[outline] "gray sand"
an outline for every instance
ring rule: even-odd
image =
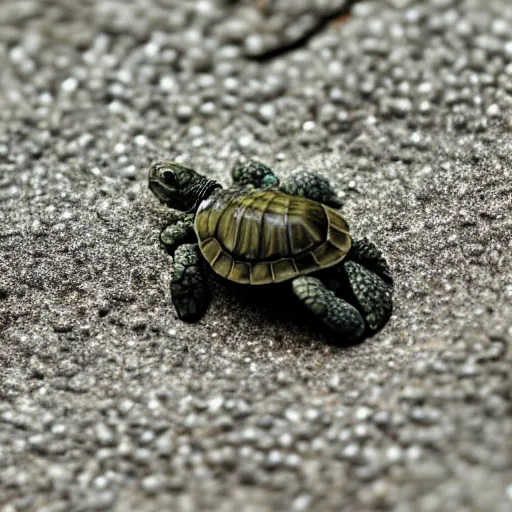
[[[272,2],[212,0],[72,1],[68,0],[1,0],[0,17],[0,511],[302,511],[512,511],[512,3],[508,0],[384,0],[358,3],[348,21],[332,23],[303,46],[271,60],[252,58],[300,36],[314,22],[344,2]],[[384,250],[396,278],[395,313],[382,332],[355,347],[334,343],[299,311],[274,311],[219,286],[205,318],[195,326],[179,322],[168,300],[169,260],[157,243],[160,229],[179,215],[161,206],[146,188],[146,171],[151,160],[177,158],[227,185],[232,167],[242,155],[263,160],[285,177],[298,168],[314,169],[332,180],[344,201],[344,210],[356,236],[368,236]]]

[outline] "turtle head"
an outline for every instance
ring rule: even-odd
[[[148,176],[149,188],[158,199],[164,204],[171,208],[187,212],[195,212],[200,203],[212,193],[214,189],[221,186],[214,181],[206,178],[190,168],[176,162],[169,162],[165,161],[155,163],[150,167]]]

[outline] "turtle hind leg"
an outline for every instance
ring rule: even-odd
[[[354,302],[356,306],[362,313],[368,328],[369,332],[375,332],[383,327],[391,315],[393,307],[392,298],[392,293],[393,289],[392,285],[386,282],[374,271],[367,268],[361,264],[351,260],[346,260],[342,266],[342,270],[346,276],[346,281],[353,297]]]
[[[371,242],[368,239],[364,238],[360,240],[353,239],[348,259],[356,262],[362,265],[376,274],[385,282],[389,285],[393,287],[393,280],[389,266],[381,251]]]
[[[342,204],[329,181],[324,177],[309,171],[300,171],[293,174],[280,186],[280,190],[291,195],[305,197],[317,201],[333,208],[340,208]]]
[[[232,172],[233,183],[237,186],[242,187],[267,188],[277,188],[279,185],[279,179],[274,173],[271,168],[262,163],[255,160],[248,160],[245,164],[235,167]]]
[[[207,279],[203,269],[199,249],[197,244],[182,244],[175,251],[172,271],[170,288],[172,301],[177,313],[179,319],[188,322],[196,322],[202,317],[208,306],[210,301],[210,296],[207,283]]]
[[[295,295],[309,311],[331,330],[344,335],[347,341],[355,341],[360,339],[364,336],[366,327],[364,319],[357,309],[344,300],[336,296],[334,292],[330,290],[317,277],[303,276],[293,280],[292,285],[293,291]]]

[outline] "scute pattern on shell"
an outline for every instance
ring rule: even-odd
[[[234,282],[246,284],[266,284],[282,282],[338,263],[346,257],[351,245],[348,224],[340,213],[320,203],[301,197],[292,196],[273,190],[257,190],[246,192],[235,192],[219,191],[202,204],[196,213],[195,228],[202,254],[217,274]]]

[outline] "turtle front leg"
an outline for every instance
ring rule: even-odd
[[[171,293],[171,299],[179,317],[182,321],[193,322],[197,321],[202,317],[208,306],[210,299],[206,276],[203,269],[201,257],[198,245],[194,243],[197,239],[194,229],[194,215],[188,215],[183,219],[167,227],[160,233],[160,240],[169,254],[173,255],[173,262],[170,289]]]
[[[179,246],[185,243],[191,243],[196,241],[197,239],[194,229],[194,215],[187,215],[185,218],[164,228],[160,234],[160,241],[167,251],[171,256]]]
[[[330,183],[326,178],[310,171],[300,171],[293,174],[279,187],[280,190],[291,195],[305,197],[317,201],[333,208],[341,208],[342,204]]]
[[[207,279],[202,264],[199,248],[197,243],[191,244],[183,244],[176,248],[174,255],[170,288],[172,301],[178,315],[179,319],[188,322],[196,322],[202,317],[208,306],[210,301],[210,296],[207,283]]]
[[[277,188],[279,185],[279,178],[274,173],[271,168],[260,162],[253,160],[249,160],[243,165],[235,167],[232,172],[233,185],[244,188],[251,187],[260,189],[263,188]]]
[[[337,297],[335,293],[326,287],[322,281],[316,277],[302,276],[293,280],[292,285],[293,291],[296,296],[310,312],[326,325],[330,329],[338,333],[345,335],[346,341],[354,341],[362,338],[365,332],[365,322],[361,314],[357,309],[341,298]]]

